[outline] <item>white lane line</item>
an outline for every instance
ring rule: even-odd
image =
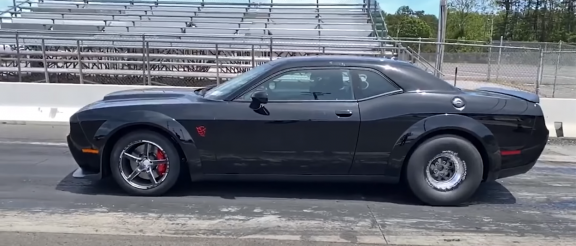
[[[537,160],[544,162],[553,162],[572,163],[576,163],[576,156],[572,156],[554,155],[541,155],[539,159]]]
[[[38,142],[30,141],[32,142],[24,141],[6,141],[0,140],[0,144],[11,144],[30,145],[34,145],[53,146],[67,146],[67,143],[61,142]]]
[[[315,241],[351,243],[341,237],[339,233],[352,231],[358,243],[373,244],[386,244],[378,229],[371,228],[371,220],[328,221],[322,220],[290,219],[275,215],[266,215],[250,217],[244,216],[205,216],[189,214],[170,214],[106,213],[100,209],[82,212],[61,211],[54,213],[40,212],[36,213],[9,211],[0,212],[0,231],[12,232],[66,233],[143,236],[168,236],[175,237],[261,239],[290,240],[301,240],[305,236],[306,240]]]
[[[330,242],[359,243],[383,245],[387,243],[369,219],[339,220],[321,220],[298,218],[292,219],[274,215],[267,215],[250,217],[242,216],[206,216],[187,214],[158,214],[114,213],[98,210],[94,211],[77,212],[63,211],[61,213],[0,211],[0,231],[11,232],[63,233],[82,234],[119,235],[142,236],[159,236],[199,238],[272,239],[277,240]],[[526,234],[518,235],[512,234],[460,232],[460,233],[443,232],[427,229],[416,229],[387,225],[384,231],[390,244],[427,246],[436,245],[468,246],[475,245],[482,246],[489,245],[498,246],[521,245],[572,245],[576,238],[572,237],[548,237]],[[351,237],[341,236],[345,233]]]

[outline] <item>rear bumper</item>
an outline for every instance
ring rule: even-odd
[[[535,165],[537,161],[534,161],[525,165],[500,170],[500,172],[498,174],[497,179],[499,179],[514,176],[526,173],[532,169]]]
[[[547,140],[547,136],[545,142],[536,146],[529,148],[523,149],[521,154],[518,156],[510,156],[502,158],[502,163],[500,171],[494,176],[498,179],[509,177],[526,173],[532,169],[536,165],[537,161],[544,150]]]

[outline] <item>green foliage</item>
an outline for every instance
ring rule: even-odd
[[[576,0],[452,0],[448,0],[448,8],[446,40],[477,41],[489,42],[493,40],[499,40],[501,35],[507,41],[550,42],[576,42]],[[394,13],[385,14],[386,21],[390,36],[404,38],[433,38],[437,36],[438,18],[434,15],[420,11],[415,11],[408,6],[402,6]]]
[[[386,15],[386,20],[388,27],[389,35],[397,37],[419,38],[417,37],[427,38],[431,37],[432,33],[431,27],[425,21],[414,15],[403,15]]]

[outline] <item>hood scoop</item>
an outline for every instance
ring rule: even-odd
[[[146,89],[135,89],[119,91],[107,94],[103,97],[103,101],[121,100],[134,99],[159,99],[174,98],[183,97],[189,95],[195,95],[193,89],[183,88],[148,88]]]

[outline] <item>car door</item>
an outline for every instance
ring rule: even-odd
[[[273,76],[230,103],[225,112],[215,112],[215,116],[218,120],[217,129],[211,131],[217,135],[216,164],[204,167],[205,173],[232,174],[300,174],[317,175],[321,174],[336,175],[347,174],[353,161],[360,121],[358,103],[354,100],[351,88],[343,79],[344,70],[336,68],[319,68],[311,69],[305,68],[281,72]],[[258,110],[252,110],[249,106],[252,93],[263,90],[268,93],[269,102]]]
[[[398,168],[390,166],[388,162],[392,151],[397,141],[407,128],[420,119],[404,112],[406,102],[407,98],[402,93],[402,89],[378,71],[370,69],[360,68],[350,68],[350,77],[353,83],[355,97],[359,102],[360,115],[362,115],[357,147],[353,165],[350,171],[350,175],[388,175]]]

